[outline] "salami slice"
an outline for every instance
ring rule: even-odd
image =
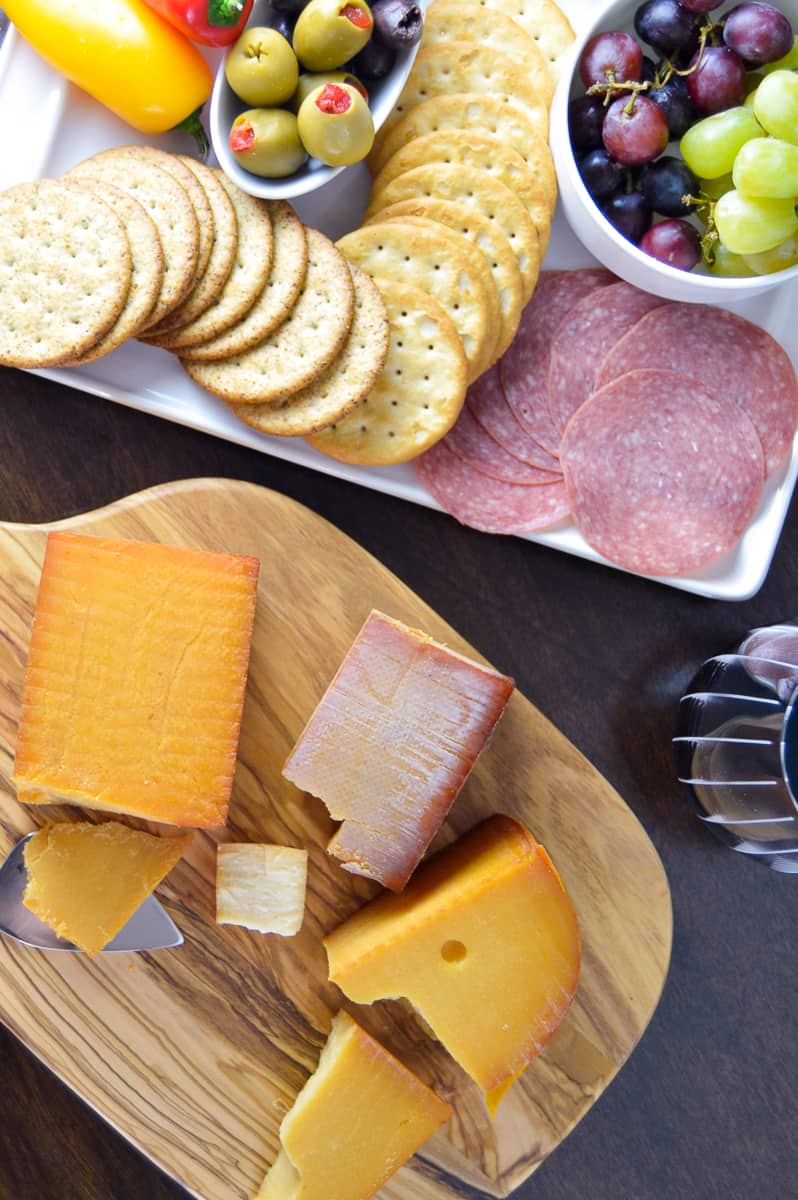
[[[764,484],[764,459],[757,431],[746,413],[729,398],[678,372],[649,369],[629,372],[595,393],[574,415],[566,428],[561,447],[561,459],[574,520],[586,541],[609,560],[633,572],[663,576],[685,574],[716,559],[734,546],[756,510]]]
[[[446,446],[459,458],[487,476],[510,483],[531,486],[551,483],[562,479],[561,473],[553,473],[528,464],[516,458],[495,441],[483,428],[466,406],[461,412],[455,425],[445,437]]]
[[[620,282],[588,294],[573,307],[558,327],[552,340],[548,384],[548,409],[554,425],[562,432],[573,414],[592,395],[600,368],[611,349],[648,312],[666,303],[663,299],[646,293],[628,283]],[[642,357],[635,366],[648,365],[650,360]]]
[[[479,423],[493,439],[509,453],[524,463],[545,470],[559,472],[559,462],[525,431],[510,409],[501,384],[498,364],[480,377],[467,391],[466,405]]]
[[[501,361],[500,375],[508,405],[519,422],[531,437],[553,455],[557,454],[561,432],[553,422],[548,409],[548,384],[551,341],[557,328],[573,307],[587,295],[616,282],[616,277],[604,269],[590,268],[570,271],[542,271],[532,299],[525,308],[514,342]]]
[[[644,363],[687,373],[696,381],[733,400],[749,415],[762,441],[767,476],[779,468],[789,455],[798,422],[798,383],[792,363],[783,348],[762,328],[719,307],[687,304],[671,304],[647,314],[614,348],[602,366],[597,383],[598,388]]]
[[[537,486],[520,486],[490,478],[456,456],[442,440],[415,461],[414,466],[419,479],[443,509],[463,524],[485,532],[508,534],[530,533],[548,528],[566,518],[569,510],[564,484],[559,482]]]

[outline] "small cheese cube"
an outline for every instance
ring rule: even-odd
[[[19,723],[14,775],[20,800],[30,804],[61,802],[131,815],[180,826],[212,827],[225,825],[235,766],[257,588],[258,563],[255,559],[148,543],[51,532],[37,599]]]
[[[335,1018],[315,1074],[310,1077],[280,1126],[280,1153],[265,1179],[255,1200],[369,1200],[451,1115],[451,1108],[344,1012],[339,1012]]]
[[[573,906],[545,850],[518,821],[496,814],[426,862],[400,896],[382,894],[325,937],[331,978],[353,1002],[368,1004],[383,998],[408,998],[444,1046],[485,1091],[492,1112],[513,1080],[539,1054],[568,1011],[576,989],[580,962],[579,926]]]
[[[217,923],[240,925],[256,931],[291,936],[299,932],[304,916],[308,858],[307,850],[266,844],[223,844],[218,847],[216,893]]]
[[[327,848],[349,872],[370,877],[396,892],[403,888],[440,827],[500,717],[513,689],[513,680],[448,649],[422,633],[373,610],[284,765],[283,776],[324,802],[332,817],[343,822]]]
[[[84,822],[57,824],[42,827],[25,845],[24,856],[28,879],[23,901],[26,907],[62,937],[93,956],[112,940],[185,852],[193,838],[192,834],[163,839],[112,821],[99,825]]]

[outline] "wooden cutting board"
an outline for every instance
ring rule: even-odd
[[[18,804],[10,779],[25,658],[47,527],[255,555],[262,563],[255,633],[229,829],[220,834],[202,833],[158,893],[186,937],[183,948],[150,954],[83,955],[38,953],[0,937],[0,1017],[31,1050],[124,1136],[201,1200],[248,1200],[276,1153],[280,1121],[316,1062],[341,994],[328,981],[321,937],[377,890],[341,870],[323,851],[333,828],[322,805],[282,780],[280,768],[289,750],[372,606],[412,624],[470,655],[477,652],[382,565],[336,529],[294,501],[255,485],[200,479],[158,487],[99,511],[45,527],[0,525],[0,853],[46,819],[78,817],[78,809],[26,809]],[[576,905],[583,937],[583,966],[575,1005],[542,1057],[530,1066],[491,1122],[479,1092],[401,1004],[349,1010],[454,1106],[454,1119],[380,1192],[381,1200],[430,1200],[506,1196],[534,1171],[588,1110],[627,1059],[652,1016],[666,976],[671,942],[671,900],[662,865],[639,823],[609,784],[526,698],[516,694],[438,840],[440,846],[497,809],[522,819],[549,850]],[[310,847],[308,913],[299,937],[283,939],[214,924],[215,847],[219,840],[263,840]],[[512,675],[512,661],[496,667]]]

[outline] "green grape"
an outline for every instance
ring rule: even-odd
[[[716,200],[728,191],[732,190],[735,186],[733,181],[732,174],[728,173],[713,179],[700,179],[700,192]]]
[[[773,249],[757,254],[745,256],[744,262],[756,275],[772,274],[798,264],[798,235],[794,235]]]
[[[768,64],[763,65],[761,69],[766,76],[777,70],[793,70],[798,69],[798,39],[796,39],[791,50],[783,58]]]
[[[713,249],[713,260],[711,264],[707,264],[707,269],[710,274],[722,277],[751,277],[755,275],[754,271],[749,265],[745,258],[730,251],[720,242]]]
[[[798,146],[777,138],[759,138],[746,143],[740,150],[735,160],[733,171],[733,182],[737,190],[748,196],[782,199],[789,199],[798,196]]]
[[[751,109],[740,106],[710,116],[698,122],[687,131],[680,142],[681,153],[689,168],[702,179],[715,179],[731,172],[738,151],[749,140],[763,136],[763,130]],[[763,81],[758,90],[762,88],[767,81]]]
[[[764,75],[758,72],[747,74],[745,82],[746,90],[746,104],[748,104],[759,85],[763,81]]]
[[[716,203],[714,215],[719,237],[726,248],[734,254],[755,254],[773,249],[798,231],[798,217],[792,200],[753,198],[742,195],[739,191],[733,190],[722,196]]]
[[[780,70],[768,75],[762,82],[756,92],[753,107],[756,118],[765,130],[774,137],[783,139],[793,144],[798,144],[798,75],[791,70]]]

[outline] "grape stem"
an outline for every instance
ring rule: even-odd
[[[715,220],[715,214],[716,200],[702,192],[697,197],[687,194],[681,198],[683,204],[692,206],[697,213],[705,214],[707,223],[706,231],[700,242],[702,257],[707,266],[712,266],[715,261],[715,248],[720,240]]]
[[[602,95],[604,107],[608,107],[611,101],[621,93],[630,92],[631,96],[626,110],[630,115],[633,110],[634,101],[639,93],[649,90],[651,86],[651,82],[627,81],[617,81],[611,68],[606,73],[607,83],[596,82],[587,89],[587,95]]]
[[[678,69],[671,60],[666,60],[660,72],[656,74],[655,87],[660,88],[666,85],[674,75],[684,78],[688,77],[696,71],[701,64],[710,37],[715,35],[722,27],[720,24],[710,23],[701,28],[699,45],[694,63],[685,69]]]

